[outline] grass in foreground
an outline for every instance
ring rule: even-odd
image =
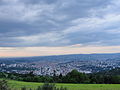
[[[57,87],[61,87],[62,86],[68,88],[68,90],[120,90],[120,84],[56,84]],[[10,87],[15,88],[18,90],[20,90],[21,87],[25,87],[34,89],[41,85],[43,85],[43,83],[38,83],[28,82],[16,81],[12,80],[8,80],[8,85],[9,83]]]

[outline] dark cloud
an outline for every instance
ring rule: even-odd
[[[115,3],[113,4],[114,0],[112,0],[113,2],[109,0],[12,0],[14,1],[8,0],[1,0],[0,3],[0,46],[4,47],[7,46],[12,47],[19,46],[17,47],[32,46],[58,46],[71,45],[78,44],[87,45],[94,44],[100,42],[101,46],[104,43],[108,45],[117,45],[114,40],[118,41],[119,40],[115,40],[120,37],[118,33],[113,33],[115,31],[112,29],[116,29],[119,28],[119,12],[117,7],[120,7]],[[112,10],[113,6],[114,6],[115,7],[112,13],[108,11]],[[117,12],[117,15],[110,16],[112,15],[110,14],[116,14]],[[113,40],[110,43],[109,39]],[[102,19],[101,17],[97,16],[102,16]],[[111,28],[112,30],[113,32],[111,32]]]
[[[22,0],[23,2],[31,4],[41,3],[45,3],[50,4],[57,2],[59,0]]]

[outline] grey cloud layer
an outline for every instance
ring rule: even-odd
[[[120,39],[119,41],[120,35],[119,36],[120,30],[119,25],[120,19],[120,13],[119,8],[120,0],[1,0],[0,3],[0,46],[3,47],[14,47],[45,46],[61,46],[78,44],[85,45],[119,45]]]

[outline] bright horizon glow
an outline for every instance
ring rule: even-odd
[[[97,53],[95,54],[100,53],[120,53],[120,46],[101,46],[103,47],[99,46],[88,46],[84,47],[77,45],[73,45],[75,46],[58,47],[12,47],[14,48],[8,47],[0,47],[0,57],[22,57],[37,56],[44,56],[59,55],[74,54],[90,54]]]

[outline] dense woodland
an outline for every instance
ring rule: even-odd
[[[51,83],[77,83],[90,84],[88,83],[93,84],[120,84],[120,68],[115,68],[117,69],[113,69],[109,71],[104,71],[96,73],[89,74],[81,73],[76,70],[73,70],[66,75],[64,77],[61,73],[58,77],[54,72],[54,76],[38,76],[33,74],[33,72],[31,72],[27,74],[21,74],[11,73],[7,73],[1,72],[0,74],[0,78],[5,78],[15,80],[21,81],[32,82],[36,82]]]

